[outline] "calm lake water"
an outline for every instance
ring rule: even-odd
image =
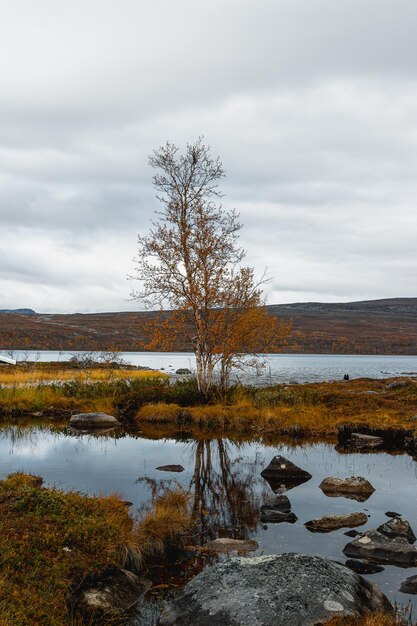
[[[133,504],[132,513],[150,502],[152,491],[178,483],[190,492],[192,506],[202,521],[201,543],[218,536],[257,539],[260,549],[255,554],[274,554],[294,551],[327,556],[345,562],[342,549],[350,539],[344,535],[345,528],[328,534],[311,533],[303,526],[306,521],[323,515],[363,511],[369,516],[369,522],[359,530],[374,528],[386,520],[385,511],[398,511],[417,529],[416,508],[417,464],[408,455],[392,455],[385,453],[359,454],[341,454],[330,444],[316,443],[293,446],[287,443],[266,446],[256,442],[237,444],[225,439],[199,441],[183,438],[148,439],[125,434],[118,438],[108,436],[76,435],[67,430],[52,431],[43,427],[18,428],[14,426],[4,427],[0,431],[0,479],[17,470],[34,473],[43,476],[47,485],[57,485],[66,490],[75,489],[91,494],[106,494],[116,491]],[[285,523],[262,525],[259,520],[259,507],[273,496],[272,488],[259,474],[277,452],[313,474],[311,480],[286,492],[299,521],[294,524]],[[361,503],[343,498],[327,498],[318,487],[323,478],[330,475],[343,477],[354,475],[365,476],[377,489],[366,502]],[[416,597],[398,592],[401,582],[417,572],[417,568],[404,569],[386,565],[384,571],[366,577],[378,584],[391,600],[403,604],[416,603]],[[159,471],[155,468],[168,463],[181,464],[186,470],[178,475]]]
[[[264,366],[257,371],[249,369],[244,372],[235,372],[235,377],[242,382],[258,385],[295,382],[301,383],[343,379],[344,374],[349,374],[350,378],[368,377],[373,378],[385,378],[397,376],[417,376],[417,356],[379,355],[325,355],[273,354],[265,357]],[[195,361],[193,353],[128,352],[119,354],[123,359],[130,364],[146,366],[156,369],[162,369],[169,373],[174,373],[176,369],[185,368],[195,371]],[[15,351],[14,356],[17,360],[64,361],[70,359],[73,355],[83,353],[46,351],[36,352]]]

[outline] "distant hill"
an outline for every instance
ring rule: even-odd
[[[0,309],[0,314],[3,313],[11,314],[30,315],[34,315],[37,313],[33,310],[28,308],[21,308],[17,309]]]
[[[283,351],[288,353],[369,354],[417,354],[417,298],[395,298],[380,300],[341,303],[297,303],[267,306],[269,313],[286,321],[292,320],[293,330]],[[143,343],[146,339],[146,322],[167,316],[170,312],[127,312],[84,314],[40,314],[27,309],[5,313],[0,312],[0,349],[101,350],[113,350],[132,351],[143,349]],[[178,350],[189,350],[190,346],[185,339],[178,346]],[[32,311],[23,316],[21,311]]]

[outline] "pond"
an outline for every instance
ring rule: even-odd
[[[66,429],[54,430],[39,426],[29,427],[4,426],[0,432],[0,479],[17,470],[42,475],[47,485],[57,485],[66,490],[75,489],[92,494],[106,494],[116,491],[133,504],[132,512],[150,502],[152,490],[178,483],[190,492],[193,509],[201,521],[201,543],[218,536],[256,539],[259,544],[258,554],[298,552],[327,556],[345,562],[342,549],[350,539],[343,534],[347,528],[324,534],[309,532],[304,526],[304,522],[323,515],[363,511],[369,516],[368,523],[359,530],[374,528],[388,520],[385,511],[396,511],[406,517],[417,532],[416,507],[417,466],[411,456],[382,453],[352,454],[338,453],[332,443],[305,443],[299,446],[280,440],[273,445],[263,445],[257,441],[235,442],[226,439],[194,440],[183,434],[177,437],[150,439],[131,434],[109,436],[75,435]],[[312,474],[312,479],[286,492],[299,521],[295,523],[262,524],[259,519],[259,507],[273,496],[272,489],[260,474],[277,452]],[[367,501],[362,503],[340,497],[326,497],[318,487],[325,476],[347,477],[351,475],[364,476],[374,485],[375,491]],[[381,573],[368,575],[369,580],[378,584],[391,601],[404,605],[415,603],[414,617],[417,611],[416,597],[399,592],[400,582],[417,573],[417,568],[404,569],[386,565]],[[156,470],[159,465],[181,464],[186,470],[173,474]]]
[[[346,373],[351,378],[367,377],[372,378],[386,378],[398,376],[417,376],[417,356],[397,355],[352,355],[302,354],[269,354],[263,361],[263,366],[256,370],[249,368],[234,373],[235,378],[246,384],[264,385],[295,382],[299,383],[310,382],[319,382],[329,380],[341,380]],[[195,361],[193,353],[167,352],[129,352],[118,355],[126,362],[135,365],[145,366],[155,369],[162,369],[169,373],[174,373],[176,369],[185,368],[195,372]],[[18,360],[35,360],[43,362],[68,360],[75,354],[85,354],[78,352],[69,352],[45,351],[35,352],[15,351],[12,356]],[[93,356],[101,353],[87,353]],[[10,353],[3,352],[6,357]]]

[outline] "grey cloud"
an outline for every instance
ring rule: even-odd
[[[417,263],[414,252],[416,231],[417,93],[415,50],[417,7],[414,1],[304,0],[238,0],[203,2],[158,0],[143,4],[133,0],[56,3],[51,0],[21,1],[0,7],[0,200],[0,307],[31,306],[40,310],[114,310],[138,307],[127,301],[130,287],[124,276],[132,271],[137,232],[147,230],[156,205],[146,155],[168,139],[182,145],[202,134],[221,157],[227,170],[225,208],[238,207],[244,227],[241,242],[248,250],[247,260],[261,272],[265,265],[275,278],[267,290],[271,302],[297,299],[338,300],[415,294]]]

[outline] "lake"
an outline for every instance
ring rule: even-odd
[[[246,384],[263,385],[294,382],[301,383],[343,379],[344,374],[348,374],[350,378],[368,377],[373,378],[386,378],[398,376],[417,376],[417,356],[387,355],[330,355],[272,354],[265,357],[264,366],[257,371],[251,370],[234,372],[234,378]],[[120,353],[120,357],[128,363],[162,370],[172,374],[181,367],[195,371],[195,361],[193,353],[163,352],[130,352]],[[68,360],[75,354],[84,354],[71,352],[41,351],[37,352],[15,351],[13,357],[19,360],[62,361]],[[3,352],[6,356],[10,353]]]
[[[189,491],[193,508],[201,522],[200,543],[219,536],[256,539],[260,546],[255,554],[271,554],[289,552],[301,552],[326,556],[345,562],[342,549],[350,539],[344,535],[344,529],[325,534],[309,532],[304,526],[305,521],[324,515],[363,511],[369,516],[368,521],[360,530],[374,528],[388,520],[384,512],[391,510],[402,514],[417,531],[416,506],[417,463],[409,456],[383,453],[353,454],[338,453],[331,443],[306,443],[301,446],[278,440],[275,445],[262,445],[256,441],[237,443],[227,439],[209,439],[196,441],[183,435],[158,439],[151,439],[124,433],[119,436],[75,434],[67,429],[52,430],[42,426],[23,427],[3,426],[0,430],[0,479],[17,470],[42,475],[47,485],[56,485],[66,490],[76,489],[91,494],[107,494],[116,491],[133,504],[131,511],[136,511],[150,502],[152,491],[179,484]],[[312,474],[312,479],[286,492],[299,521],[295,523],[262,524],[259,519],[259,507],[273,496],[272,488],[259,474],[277,452]],[[318,486],[325,476],[347,477],[351,475],[364,476],[374,485],[375,491],[367,501],[362,503],[340,497],[326,497]],[[417,568],[404,569],[387,565],[381,573],[367,575],[368,579],[378,584],[390,600],[401,604],[416,603],[416,597],[398,592],[401,582],[417,572]],[[181,474],[157,471],[156,467],[170,463],[181,464],[185,469]]]

